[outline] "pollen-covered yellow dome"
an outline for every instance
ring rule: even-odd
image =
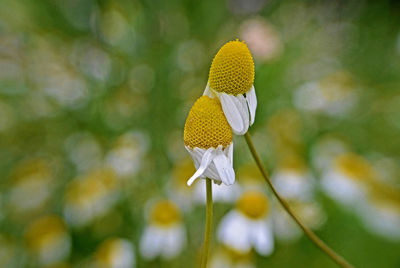
[[[237,206],[238,210],[248,217],[254,219],[258,219],[262,218],[268,214],[269,210],[269,205],[268,200],[265,194],[262,193],[257,191],[249,191],[242,194],[242,195],[238,201]]]
[[[235,41],[231,41],[225,44],[218,52],[214,58],[209,73],[209,86],[213,89],[219,92],[223,92],[234,95],[243,94],[250,90],[254,81],[254,62],[251,54],[246,44],[243,42],[237,40]]]
[[[224,115],[221,105],[218,99],[213,99],[206,96],[202,96],[194,104],[190,111],[185,124],[184,133],[184,144],[192,148],[196,147],[206,149],[213,147],[216,148],[220,145],[224,147],[228,146],[232,141],[232,130]]]

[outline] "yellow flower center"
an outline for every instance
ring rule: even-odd
[[[26,237],[28,244],[31,248],[35,250],[39,250],[46,242],[50,242],[54,239],[66,233],[66,228],[63,222],[60,217],[53,215],[45,216],[35,221],[30,225],[28,227],[26,231]]]
[[[256,191],[248,191],[243,194],[238,201],[237,206],[238,210],[242,212],[243,214],[252,219],[258,219],[262,218],[267,215],[268,212],[269,214],[269,205],[268,200],[266,195],[260,192]]]
[[[372,178],[374,172],[372,168],[368,162],[363,158],[355,154],[350,153],[339,156],[336,160],[337,168],[351,179],[360,180],[368,180]]]
[[[252,56],[246,44],[243,42],[237,40],[235,41],[231,41],[225,44],[218,52],[214,58],[209,73],[209,86],[213,89],[219,92],[223,92],[234,95],[243,94],[250,90],[254,82],[254,64]]]
[[[122,239],[116,238],[110,238],[106,240],[97,248],[96,255],[98,262],[99,260],[99,264],[104,265],[104,267],[108,267],[112,266],[113,262],[115,262],[115,259],[125,253],[124,248],[124,242]]]
[[[216,99],[209,98],[208,96],[201,96],[195,103],[190,111],[185,124],[184,133],[184,144],[192,148],[196,147],[206,149],[213,147],[216,148],[220,145],[224,147],[228,146],[232,141],[232,130],[224,115],[220,102]]]
[[[78,178],[71,182],[67,189],[66,194],[66,199],[67,203],[78,205],[83,205],[89,202],[95,202],[111,193],[117,188],[117,182],[116,177],[114,171],[108,168],[102,168],[90,172],[82,178]]]
[[[179,222],[181,220],[181,216],[180,212],[178,208],[175,204],[170,201],[166,200],[162,200],[162,201],[157,202],[152,209],[150,215],[150,220],[154,223],[163,226],[167,226],[172,225]]]

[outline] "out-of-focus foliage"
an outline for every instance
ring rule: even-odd
[[[95,0],[53,1],[1,0],[0,8],[0,267],[156,267],[195,267],[199,261],[204,228],[204,182],[199,180],[189,189],[185,182],[195,171],[183,144],[183,125],[189,109],[205,88],[212,58],[225,42],[238,38],[247,42],[255,60],[255,84],[258,100],[257,119],[250,130],[279,190],[288,200],[298,215],[324,240],[357,267],[400,267],[400,7],[397,1],[279,1],[271,0],[179,1],[119,1]],[[237,183],[232,187],[214,186],[215,206],[211,260],[215,267],[234,267],[236,262],[255,267],[337,267],[297,229],[268,192],[253,164],[243,139],[236,136],[234,158]],[[276,244],[270,256],[258,250],[244,253],[232,249],[233,245],[222,245],[226,238],[221,226],[232,213],[255,213],[263,216]],[[255,189],[270,197],[267,206],[250,207],[243,200],[242,193]]]

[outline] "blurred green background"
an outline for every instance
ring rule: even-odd
[[[258,101],[256,121],[250,130],[269,170],[274,174],[278,172],[280,160],[293,153],[301,157],[315,178],[314,201],[321,205],[327,221],[316,232],[325,241],[357,267],[400,267],[400,98],[400,5],[398,1],[279,1],[273,0],[171,1],[41,0],[0,0],[0,267],[123,267],[109,264],[107,241],[122,241],[128,250],[122,252],[135,261],[137,267],[197,267],[204,230],[205,207],[201,202],[181,210],[188,243],[177,257],[167,260],[163,258],[146,260],[139,251],[141,236],[149,221],[150,203],[161,198],[175,199],[177,187],[170,184],[180,176],[179,167],[190,159],[184,148],[182,139],[184,122],[191,106],[202,93],[207,83],[208,70],[214,56],[223,44],[237,38],[247,43],[255,60],[255,85]],[[376,195],[391,204],[389,220],[394,226],[394,234],[382,235],[366,227],[359,209],[342,206],[322,191],[319,182],[325,173],[315,163],[322,156],[314,153],[317,146],[326,138],[339,139],[352,152],[361,157],[373,171],[373,181],[364,182],[369,188],[380,189]],[[337,267],[304,236],[291,243],[277,240],[274,253],[267,257],[252,254],[251,263],[256,267]],[[252,161],[242,137],[235,137],[234,166],[236,170]],[[215,214],[212,252],[219,248],[216,232],[220,218],[234,207],[234,202],[215,203]],[[236,175],[238,186],[242,177]]]

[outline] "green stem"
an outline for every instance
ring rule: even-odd
[[[341,267],[346,268],[352,268],[354,267],[350,264],[342,257],[333,250],[327,245],[313,232],[309,228],[302,224],[300,220],[297,218],[289,207],[286,201],[280,196],[275,188],[272,183],[260,159],[252,141],[250,134],[247,132],[244,136],[246,140],[248,146],[255,161],[265,180],[271,189],[273,193],[278,200],[287,212],[293,219],[303,231],[311,241]]]
[[[212,192],[212,188],[211,179],[207,178],[206,179],[206,193],[207,197],[206,210],[206,221],[205,232],[203,250],[202,262],[201,263],[201,268],[205,268],[207,267],[207,263],[209,251],[211,235],[212,219],[213,211]]]

